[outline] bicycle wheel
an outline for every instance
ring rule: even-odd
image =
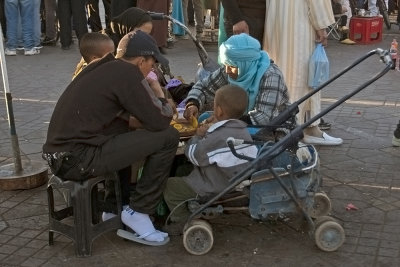
[[[384,0],[378,0],[377,3],[378,7],[380,12],[383,17],[385,24],[388,30],[389,29],[391,28],[391,24],[390,19],[389,17],[387,8],[385,3]]]

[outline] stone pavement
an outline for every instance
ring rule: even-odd
[[[30,190],[0,191],[0,266],[73,266],[78,264],[89,266],[213,266],[221,265],[232,266],[400,266],[400,150],[391,146],[392,134],[400,118],[400,72],[390,72],[326,116],[325,120],[334,122],[329,134],[344,138],[344,144],[336,147],[319,147],[321,162],[321,172],[324,178],[324,190],[331,199],[333,207],[332,215],[343,224],[346,234],[346,241],[338,251],[330,253],[320,251],[306,233],[284,224],[261,223],[250,219],[249,215],[238,215],[224,216],[213,222],[215,243],[212,250],[206,256],[190,256],[183,247],[181,237],[172,237],[170,243],[163,247],[149,247],[121,240],[114,232],[107,233],[93,242],[91,258],[75,258],[73,242],[67,238],[56,234],[55,246],[48,246],[48,215],[46,185]],[[68,83],[80,55],[75,44],[70,51],[64,51],[57,47],[43,48],[40,55],[29,57],[21,55],[6,58],[10,87],[12,93],[17,130],[23,157],[39,160],[49,120],[57,99]],[[323,91],[323,107],[329,105],[369,79],[384,67],[376,57],[372,57],[336,81]],[[380,44],[346,46],[331,40],[327,51],[331,64],[331,73],[335,74],[369,51],[378,47],[388,49],[393,38],[400,38],[398,27],[386,32]],[[192,42],[188,40],[182,40],[175,44],[175,48],[168,50],[172,72],[185,78],[187,82],[192,82],[199,58]],[[7,164],[11,159],[12,155],[4,96],[4,90],[0,88],[0,164]],[[207,46],[211,58],[215,57],[216,46]],[[351,202],[358,210],[346,211],[345,206]]]

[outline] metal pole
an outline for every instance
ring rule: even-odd
[[[9,87],[7,71],[4,51],[3,38],[3,32],[0,26],[0,62],[4,88],[5,92],[5,97],[8,114],[8,118],[12,145],[14,159],[15,173],[19,173],[22,172],[22,167],[18,137],[16,131],[14,116],[12,104],[12,98],[10,90],[9,92]]]

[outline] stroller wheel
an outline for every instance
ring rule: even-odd
[[[322,217],[318,217],[314,222],[315,226],[315,230],[316,229],[323,223],[327,221],[331,221],[338,222],[337,220],[330,216],[320,216]]]
[[[344,229],[340,224],[335,221],[325,221],[317,226],[314,236],[315,236],[315,242],[318,247],[322,250],[327,252],[331,252],[336,250],[344,244],[345,236]]]
[[[313,205],[309,210],[309,215],[313,218],[319,218],[319,217],[328,215],[331,211],[331,202],[328,196],[323,192],[319,192],[314,195],[314,201]]]
[[[183,240],[183,244],[186,250],[190,253],[194,255],[203,255],[209,252],[212,248],[214,239],[213,238],[212,228],[210,224],[203,220],[194,220],[188,228],[184,230]]]

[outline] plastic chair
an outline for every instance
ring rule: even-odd
[[[49,245],[54,245],[53,233],[57,232],[66,236],[73,240],[75,244],[76,255],[81,256],[90,256],[92,241],[100,235],[108,231],[121,228],[121,196],[119,179],[116,174],[106,176],[101,176],[89,179],[81,182],[69,181],[64,181],[58,177],[54,176],[49,180],[47,189],[49,212]],[[114,182],[115,202],[100,200],[100,185],[110,181]],[[106,210],[109,203],[113,204],[113,209],[118,215],[108,220],[101,223],[99,213]],[[54,197],[54,189],[62,193],[65,199],[66,207],[59,210],[55,210]],[[73,223],[67,221],[69,217],[73,217]]]

